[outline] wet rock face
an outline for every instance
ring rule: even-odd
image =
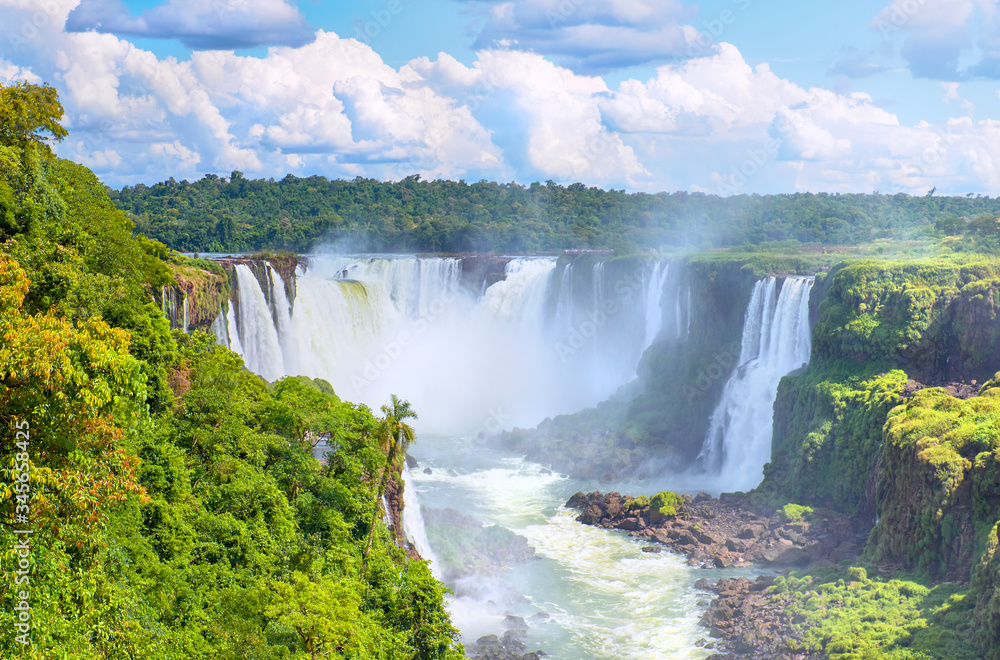
[[[836,557],[835,561],[856,556],[865,541],[855,531],[849,517],[831,511],[817,510],[809,521],[790,521],[778,513],[768,515],[751,507],[743,499],[731,495],[721,500],[702,494],[694,498],[686,495],[675,516],[665,516],[647,506],[635,507],[632,499],[615,492],[585,494],[581,492],[571,497],[566,506],[582,511],[577,517],[578,522],[608,529],[617,529],[668,548],[687,557],[689,564],[710,568],[742,567],[757,564],[775,567],[803,566]]]
[[[467,649],[468,657],[478,660],[538,660],[547,654],[541,651],[526,652],[524,642],[526,626],[522,628],[515,628],[508,630],[500,637],[494,634],[485,635],[481,637]]]

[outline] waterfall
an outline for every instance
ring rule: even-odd
[[[285,375],[281,346],[270,308],[258,282],[247,265],[239,264],[235,269],[237,276],[237,293],[239,297],[238,329],[240,333],[239,337],[243,350],[244,361],[249,369],[271,382]]]
[[[185,291],[183,302],[183,321],[182,330],[186,335],[188,332],[189,321],[188,302],[188,296]]]
[[[382,515],[383,521],[387,527],[392,527],[393,523],[389,507],[389,503],[387,497],[383,494],[381,499],[382,507]]]
[[[709,430],[699,460],[704,467],[717,473],[717,484],[727,490],[749,490],[761,482],[763,465],[769,460],[773,422],[773,406],[779,382],[783,376],[807,363],[810,355],[809,294],[813,284],[812,277],[790,277],[785,279],[779,294],[777,280],[771,277],[756,283],[745,317],[739,363],[724,387],[721,399],[711,417]]]
[[[571,262],[565,265],[560,278],[559,288],[557,296],[555,315],[557,326],[561,327],[568,331],[572,329],[573,325],[573,263]]]
[[[214,320],[210,328],[210,332],[215,336],[217,345],[228,346],[228,341],[225,310],[224,312],[224,308]]]
[[[533,426],[549,415],[575,412],[603,401],[631,379],[644,351],[661,332],[684,320],[674,309],[684,295],[678,269],[663,261],[633,272],[602,263],[567,264],[559,271],[555,257],[512,258],[506,263],[504,277],[479,290],[478,283],[463,284],[463,261],[453,258],[314,256],[297,276],[294,305],[287,298],[281,276],[267,263],[259,280],[246,264],[235,266],[234,308],[239,313],[225,315],[229,347],[243,354],[248,368],[271,381],[287,374],[327,379],[341,396],[377,408],[394,393],[406,396],[420,412],[422,429],[459,434]]]
[[[291,315],[292,306],[287,298],[284,283],[279,273],[269,264],[265,262],[266,272],[271,294],[269,298],[271,302],[271,306],[281,349],[285,374],[298,374],[296,345],[293,338]]]
[[[515,322],[530,328],[540,329],[543,319],[546,290],[549,278],[555,268],[555,261],[547,259],[525,259],[513,259],[507,266],[505,279],[488,288],[482,298],[482,306],[494,320],[504,323]]]
[[[411,479],[408,467],[404,466],[402,476],[404,484],[403,493],[402,530],[405,537],[422,558],[429,561],[431,570],[435,577],[441,578],[437,559],[427,539],[424,522],[416,492]]]
[[[602,262],[598,262],[593,266],[592,273],[592,285],[593,311],[601,310],[605,302],[605,280],[604,276],[605,264]]]
[[[649,347],[660,333],[663,325],[663,310],[661,304],[665,285],[670,272],[670,264],[657,262],[654,266],[647,284],[644,315],[645,319],[645,338],[643,342],[643,350]]]
[[[233,306],[229,304],[225,313],[226,319],[226,329],[227,341],[223,342],[232,350],[242,356],[244,352],[239,335],[239,329],[236,317],[237,315]]]

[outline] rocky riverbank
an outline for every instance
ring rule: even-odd
[[[689,564],[707,569],[754,566],[776,569],[811,566],[819,569],[857,556],[863,546],[867,530],[857,529],[849,517],[832,511],[790,505],[774,511],[755,506],[740,495],[724,493],[720,500],[703,493],[696,496],[663,494],[652,499],[627,497],[616,492],[575,494],[566,505],[581,512],[576,519],[584,524],[625,531],[632,536],[647,542],[642,551],[660,553],[664,548],[685,556]],[[768,592],[775,578],[768,576],[752,581],[746,578],[724,578],[712,586],[706,578],[698,580],[697,587],[717,594],[701,620],[709,635],[699,645],[726,655],[715,656],[732,660],[797,660],[808,656],[788,650],[798,647],[802,632],[792,627],[792,617],[786,613],[787,596]],[[671,506],[656,508],[662,502],[669,502]]]
[[[666,515],[646,503],[614,492],[604,493],[577,493],[567,502],[567,506],[582,511],[576,519],[585,524],[626,531],[631,535],[651,542],[643,551],[659,552],[663,546],[687,557],[689,565],[707,568],[724,568],[757,565],[780,568],[832,562],[853,558],[860,552],[867,530],[857,530],[847,516],[828,510],[793,507],[768,511],[753,506],[741,497],[728,493],[719,500],[703,493],[693,497],[684,495],[676,509],[676,515]]]
[[[791,626],[792,618],[785,610],[791,599],[786,595],[770,593],[769,588],[774,584],[774,577],[759,577],[754,581],[744,578],[725,578],[710,586],[704,578],[695,583],[698,588],[713,592],[717,595],[699,622],[709,630],[712,641],[702,640],[700,645],[720,652],[712,658],[731,660],[799,660],[807,657],[815,659],[826,656],[791,652],[790,648],[800,647],[801,633]]]

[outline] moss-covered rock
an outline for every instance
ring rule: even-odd
[[[861,261],[837,265],[816,289],[820,303],[813,334],[813,360],[820,363],[847,363],[858,367],[887,369],[902,368],[912,377],[925,382],[987,378],[1000,367],[1000,324],[996,323],[1000,306],[1000,266],[994,262],[959,263],[948,261]]]
[[[799,374],[781,380],[774,409],[774,425],[771,462],[765,467],[765,479],[757,491],[757,497],[777,503],[790,500],[808,505],[827,507],[850,514],[868,525],[874,524],[876,515],[875,475],[882,444],[882,428],[890,410],[896,406],[908,381],[906,375],[898,370],[868,377],[847,376],[844,371],[812,367]]]
[[[879,478],[880,521],[870,541],[875,559],[898,562],[936,578],[968,580],[975,555],[982,549],[985,538],[1000,517],[1000,474],[996,469],[995,457],[1000,449],[1000,389],[992,388],[968,400],[956,399],[937,387],[916,392],[907,403],[892,410],[885,426],[882,472]]]

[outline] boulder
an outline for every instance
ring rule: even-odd
[[[763,533],[765,528],[761,525],[752,524],[750,525],[746,525],[741,528],[737,534],[737,539],[758,539]]]
[[[508,630],[527,630],[528,626],[524,619],[521,616],[507,615],[503,622],[503,627]]]

